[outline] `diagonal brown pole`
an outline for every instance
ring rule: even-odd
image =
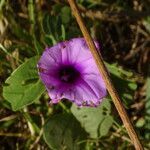
[[[71,7],[73,13],[79,25],[85,39],[89,47],[94,58],[98,68],[104,80],[108,91],[110,95],[111,96],[115,106],[120,116],[127,131],[134,145],[136,150],[143,150],[143,148],[138,137],[137,133],[136,133],[132,124],[121,101],[117,92],[113,85],[105,67],[102,56],[98,52],[96,49],[95,45],[86,27],[78,9],[76,4],[74,0],[68,0],[69,3]]]

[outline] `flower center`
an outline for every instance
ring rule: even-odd
[[[79,71],[74,68],[73,66],[66,66],[62,67],[59,71],[59,76],[62,82],[69,83],[74,83],[80,75]]]

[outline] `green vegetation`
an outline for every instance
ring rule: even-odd
[[[78,108],[66,99],[55,105],[49,104],[49,98],[44,86],[39,79],[37,67],[37,62],[45,47],[51,46],[61,41],[68,40],[75,37],[82,37],[81,32],[66,0],[61,0],[6,0],[1,0],[0,5],[0,96],[0,150],[28,150],[35,149],[46,150],[50,149],[63,150],[74,150],[78,149],[93,150],[97,149],[100,150],[130,150],[134,149],[130,139],[122,123],[110,96],[107,96],[99,107],[95,108]],[[149,9],[150,3],[148,0],[142,1],[137,0],[131,1],[118,0],[114,1],[110,0],[77,0],[80,11],[93,38],[97,40],[101,43],[101,52],[113,82],[119,93],[145,149],[150,150],[150,59],[150,14]]]

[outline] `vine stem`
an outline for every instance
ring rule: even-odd
[[[81,30],[84,37],[91,52],[94,58],[100,73],[101,74],[104,81],[106,85],[106,87],[111,97],[118,112],[127,131],[136,150],[143,150],[143,148],[136,132],[128,116],[124,106],[123,105],[115,88],[111,80],[104,64],[104,63],[103,59],[101,55],[97,50],[91,36],[90,35],[87,29],[81,16],[77,6],[74,0],[68,0],[69,3],[73,13]]]

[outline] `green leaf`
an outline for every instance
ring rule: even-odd
[[[133,73],[130,71],[125,70],[120,67],[116,64],[111,64],[105,63],[107,68],[110,73],[110,75],[114,84],[117,89],[118,92],[122,98],[124,102],[125,105],[126,103],[126,106],[130,105],[130,102],[131,104],[133,98],[133,94],[137,87],[137,85],[135,81],[133,79]]]
[[[71,110],[73,114],[76,118],[81,124],[84,128],[90,135],[92,138],[96,138],[100,136],[103,136],[107,134],[112,124],[112,121],[109,121],[113,118],[110,115],[111,109],[111,105],[108,99],[104,99],[100,106],[96,108],[86,107],[80,108],[75,105],[72,105]],[[106,120],[104,119],[109,119],[108,123],[110,123],[110,124],[104,127],[105,123],[106,125]],[[105,128],[105,131],[103,131],[101,130]]]
[[[140,128],[144,126],[145,122],[145,119],[143,118],[139,118],[136,123],[136,127]]]
[[[108,134],[107,133],[109,132],[109,130],[111,127],[113,123],[113,117],[111,116],[106,116],[100,125],[99,132],[100,136],[104,136]]]
[[[147,17],[147,18],[143,20],[143,24],[149,33],[150,33],[150,16]]]
[[[61,9],[63,6],[63,4],[59,3],[54,3],[56,4],[52,5],[52,10],[54,13],[54,14],[58,15],[59,14]]]
[[[5,82],[7,85],[6,84],[3,88],[3,95],[6,100],[11,103],[12,109],[15,111],[20,109],[27,105],[31,104],[32,103],[40,97],[41,95],[45,90],[44,86],[39,79],[36,66],[37,66],[38,57],[35,57],[31,58],[17,68]]]
[[[45,14],[45,16],[44,16],[42,25],[43,27],[43,31],[45,32],[46,36],[50,38],[52,41],[52,39],[58,42],[59,41],[61,40],[62,30],[61,28],[62,24],[61,17],[59,16],[55,17],[57,16],[48,15],[50,14]]]
[[[34,46],[38,55],[40,52],[40,55],[43,51],[44,47],[35,37],[33,41],[34,41],[33,44],[34,42]]]
[[[127,78],[132,77],[133,73],[130,71],[125,70],[120,67],[116,64],[111,64],[105,63],[110,73],[121,78],[127,79],[125,78],[127,77],[129,77]]]
[[[60,41],[65,40],[66,38],[65,25],[64,27],[62,19],[61,14],[62,16],[65,12],[61,13],[59,14],[61,15],[55,16],[47,14],[46,13],[43,19],[43,23],[42,24],[43,30],[45,33],[45,43],[49,45],[53,45]],[[70,18],[66,16],[65,15],[65,19],[68,19],[64,21],[64,22],[66,21],[70,21],[68,20]],[[63,11],[67,11],[65,6]]]
[[[82,129],[78,121],[72,115],[68,114],[60,114],[49,118],[49,119],[44,126],[44,138],[46,142],[51,149],[59,150],[63,149],[72,150],[74,149],[75,150],[81,149],[81,146],[83,149],[83,145],[79,143],[83,140],[86,135],[85,131]]]
[[[66,24],[70,22],[71,18],[71,12],[70,7],[66,6],[62,8],[61,11],[61,18],[63,23]]]

